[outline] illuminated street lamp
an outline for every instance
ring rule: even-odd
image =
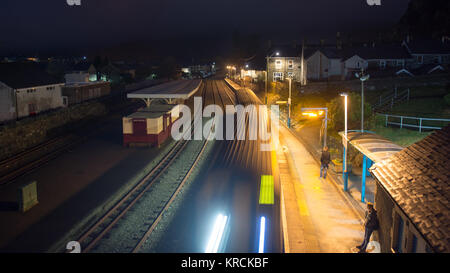
[[[364,73],[364,69],[362,67],[361,69],[361,73],[355,73],[356,78],[359,78],[361,82],[361,131],[363,134],[364,130],[364,82],[370,78],[370,76],[369,74],[365,75]]]
[[[343,143],[344,147],[343,160],[343,175],[344,187],[344,191],[347,191],[348,187],[348,179],[347,160],[347,151],[348,135],[347,137],[348,129],[348,116],[347,112],[348,106],[348,94],[346,93],[341,93],[341,96],[344,96],[345,100],[345,127]]]

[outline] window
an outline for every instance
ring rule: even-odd
[[[275,60],[275,69],[282,69],[282,61],[280,60]]]
[[[401,253],[405,251],[406,247],[405,242],[406,244],[407,238],[407,228],[404,219],[400,216],[398,212],[395,211],[393,215],[393,225],[392,230],[391,247],[393,252],[397,253]]]
[[[398,217],[397,235],[396,237],[395,244],[395,248],[396,252],[401,253],[402,251],[403,232],[404,228],[404,222],[402,218],[400,217]]]
[[[435,59],[435,63],[437,64],[441,64],[442,62],[442,57],[440,56],[436,56]]]
[[[294,67],[294,61],[292,60],[288,60],[287,64],[288,62],[288,69],[293,69]]]
[[[287,72],[287,77],[293,79],[295,74],[293,73],[295,72]]]
[[[423,56],[421,55],[416,57],[417,61],[419,64],[423,64]]]
[[[404,67],[404,60],[397,60],[396,65],[398,67]]]
[[[51,87],[47,87],[46,90],[55,90],[55,87],[53,86],[49,86]]]
[[[384,60],[380,60],[380,61],[379,65],[381,69],[385,69],[386,67],[386,61]]]
[[[417,251],[417,237],[415,235],[411,235],[413,236],[412,240],[411,253],[416,253]]]
[[[273,75],[273,81],[283,81],[283,73],[281,72],[274,72]]]

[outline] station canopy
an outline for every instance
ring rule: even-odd
[[[199,89],[201,82],[198,78],[193,80],[180,80],[172,81],[162,84],[138,90],[127,94],[127,98],[150,99],[187,99],[193,95]]]
[[[376,134],[369,132],[363,132],[365,133],[357,132],[348,132],[347,136],[349,143],[353,146],[359,151],[366,156],[372,161],[376,163],[380,162],[390,157],[394,154],[404,149],[400,146]],[[343,137],[345,136],[345,132],[338,133]]]

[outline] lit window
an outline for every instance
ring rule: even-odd
[[[294,65],[294,61],[292,60],[288,60],[288,69],[293,69]]]
[[[281,72],[274,72],[273,75],[273,81],[283,81],[283,73]]]
[[[294,72],[287,72],[287,77],[293,79],[294,77]]]
[[[280,60],[276,60],[275,63],[275,69],[282,69],[282,61]]]

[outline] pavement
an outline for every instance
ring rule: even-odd
[[[285,247],[286,252],[297,253],[313,252],[318,253],[351,253],[351,248],[361,243],[364,236],[362,222],[354,210],[342,196],[328,176],[326,180],[319,177],[319,164],[292,132],[285,127],[280,126],[280,148],[277,156],[280,169],[281,180],[283,191],[287,230],[288,243]]]
[[[370,175],[366,179],[365,203],[361,201],[362,172],[360,168],[354,167],[350,173],[349,171],[348,182],[348,192],[343,192],[348,200],[359,214],[361,218],[364,218],[364,214],[366,207],[366,203],[370,202],[374,203],[374,197],[376,182]],[[322,141],[319,139],[320,121],[311,121],[313,122],[308,122],[300,126],[295,126],[295,129],[291,129],[291,131],[303,144],[314,157],[318,161],[320,158],[322,146]],[[328,172],[334,183],[341,189],[343,189],[343,182],[342,173],[336,173],[331,167]]]

